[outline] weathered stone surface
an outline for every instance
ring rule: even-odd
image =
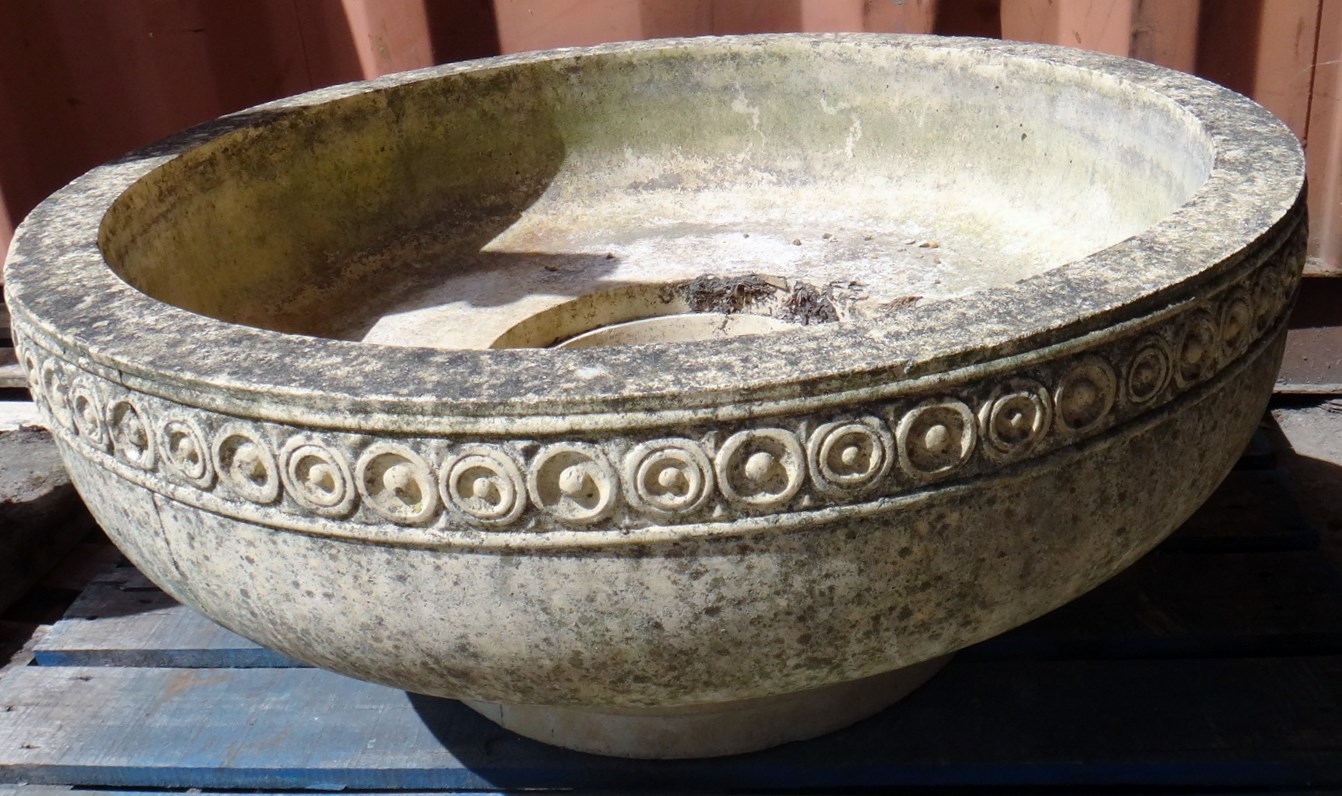
[[[1303,158],[1291,133],[1251,101],[1190,76],[1100,54],[1000,42],[843,34],[657,42],[501,58],[329,89],[230,116],[87,174],[37,209],[16,234],[7,274],[21,363],[87,503],[129,557],[168,592],[247,636],[314,664],[409,689],[467,699],[498,720],[569,746],[637,756],[731,753],[759,743],[738,721],[685,745],[666,740],[676,726],[699,737],[713,715],[845,693],[809,724],[783,709],[796,739],[856,718],[903,693],[886,687],[854,710],[848,685],[938,658],[1057,607],[1128,565],[1189,515],[1228,471],[1265,409],[1304,255]]]

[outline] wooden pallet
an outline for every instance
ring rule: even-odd
[[[0,283],[0,390],[26,388],[26,381],[19,366],[13,345],[10,326],[10,320],[8,310],[4,303],[4,296],[3,283]]]
[[[69,479],[49,434],[43,429],[23,428],[9,431],[0,430],[0,614],[18,600],[95,527]]]
[[[39,426],[43,423],[27,389],[27,380],[19,365],[13,346],[8,310],[3,302],[4,285],[0,280],[0,657],[2,663],[11,644],[8,609],[33,591],[34,587],[96,527],[72,485],[49,432]]]
[[[942,673],[901,703],[873,718],[827,737],[733,758],[669,763],[626,761],[569,752],[515,736],[452,701],[412,695],[305,667],[238,637],[172,601],[126,564],[95,580],[37,648],[34,663],[0,677],[0,780],[24,796],[46,796],[54,786],[77,788],[429,791],[609,790],[613,791],[766,792],[906,787],[1114,792],[1301,790],[1342,787],[1342,574],[1312,547],[1317,537],[1300,516],[1287,483],[1262,451],[1246,458],[1209,505],[1155,553],[1098,590],[1033,623],[960,654]]]

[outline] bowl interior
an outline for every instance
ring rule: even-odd
[[[1194,116],[1161,94],[1098,72],[1004,52],[990,56],[923,43],[775,39],[715,40],[504,60],[433,72],[420,79],[317,102],[297,101],[252,111],[251,123],[184,152],[127,189],[103,219],[99,245],[116,274],[155,299],[219,319],[278,331],[391,344],[455,349],[553,345],[587,334],[580,345],[701,339],[712,334],[758,334],[803,325],[889,318],[913,303],[942,300],[1018,282],[1137,235],[1184,204],[1208,178],[1214,153]],[[761,315],[761,320],[727,325],[697,320],[680,331],[650,319],[680,313],[734,313]]]

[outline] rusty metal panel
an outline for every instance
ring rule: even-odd
[[[867,4],[861,0],[798,0],[799,29],[814,32],[859,32],[865,30],[866,20],[865,8]]]
[[[433,65],[433,50],[425,7],[423,0],[340,0],[348,35],[358,63],[361,79]],[[301,17],[312,7],[334,4],[295,3],[295,8]]]
[[[1342,4],[1334,0],[1324,0],[1318,24],[1318,42],[1306,140],[1311,222],[1311,272],[1342,275]],[[1342,322],[1342,301],[1335,304],[1335,322]]]
[[[1122,55],[1129,55],[1133,26],[1134,0],[1116,0],[1101,3],[1084,0],[1001,0],[1001,29],[1003,38],[1060,44]]]
[[[1201,11],[1201,0],[1136,0],[1133,8],[1129,55],[1133,57],[1190,73],[1195,70],[1198,45],[1198,22]]]
[[[935,0],[906,0],[902,2],[863,2],[864,30],[876,32],[921,33],[933,32],[939,3]]]
[[[608,41],[643,38],[640,3],[623,0],[575,0],[542,2],[530,0],[494,0],[500,48],[506,53],[566,46],[590,45]]]
[[[1218,0],[1204,3],[1199,18],[1199,49],[1195,70],[1201,75],[1254,98],[1286,122],[1299,137],[1305,137],[1320,0]]]
[[[790,30],[825,31],[854,30],[984,35],[1055,43],[1128,55],[1201,74],[1254,97],[1283,118],[1307,144],[1312,225],[1309,273],[1342,273],[1342,0],[314,0],[242,4],[173,0],[92,0],[76,3],[0,3],[0,255],[17,221],[42,197],[93,165],[187,125],[278,96],[453,58],[623,39]]]
[[[35,0],[31,2],[0,2],[0,256],[6,250],[13,225],[44,197],[89,168],[183,128],[261,102],[325,85],[433,63],[423,0],[324,0],[308,2],[217,3],[188,0],[91,0],[75,3]]]

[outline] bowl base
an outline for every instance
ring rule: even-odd
[[[817,737],[869,717],[914,691],[947,664],[950,654],[874,676],[796,693],[728,702],[660,709],[592,709],[554,706],[522,705],[466,700],[464,704],[511,731],[539,741],[588,753],[640,759],[670,759],[723,756],[760,750],[788,742]]]

